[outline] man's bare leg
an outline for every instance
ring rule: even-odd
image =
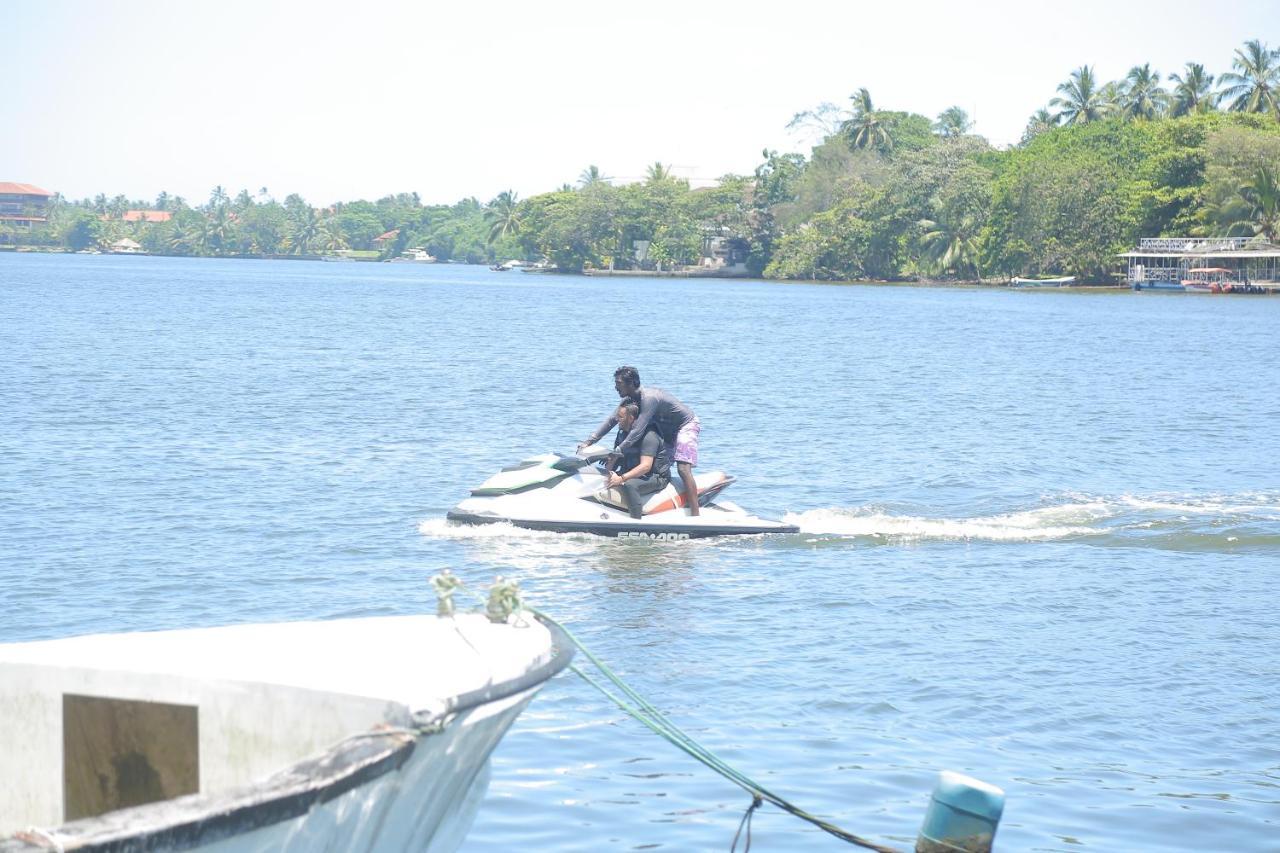
[[[694,477],[691,464],[687,462],[677,462],[677,470],[682,482],[685,504],[689,509],[691,515],[696,516],[700,515],[697,493],[697,487]]]

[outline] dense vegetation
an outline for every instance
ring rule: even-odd
[[[1168,78],[1171,90],[1149,65],[1135,66],[1123,80],[1099,84],[1088,65],[1074,71],[1046,107],[1032,116],[1020,144],[999,151],[973,134],[965,111],[953,106],[932,121],[912,113],[876,109],[866,88],[854,94],[847,109],[829,103],[797,115],[791,124],[819,130],[822,140],[807,156],[766,151],[752,176],[724,176],[715,187],[694,189],[656,162],[642,182],[617,187],[593,165],[575,183],[522,201],[507,191],[485,205],[471,198],[450,206],[423,206],[415,193],[315,208],[295,194],[278,203],[263,190],[230,197],[221,187],[198,206],[164,194],[152,203],[117,197],[53,202],[50,225],[35,240],[77,249],[131,237],[150,252],[192,255],[315,254],[355,248],[391,257],[409,247],[423,247],[439,258],[478,263],[514,257],[546,259],[567,270],[609,266],[658,268],[699,263],[713,240],[739,248],[752,272],[770,277],[815,279],[990,278],[1019,274],[1072,274],[1099,282],[1116,268],[1114,257],[1142,236],[1254,234],[1280,242],[1280,52],[1253,40],[1235,52],[1232,71],[1216,78],[1195,62]],[[123,211],[146,208],[173,212],[168,223],[125,223]],[[0,241],[18,239],[0,231]]]

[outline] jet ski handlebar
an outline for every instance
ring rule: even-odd
[[[613,453],[613,449],[599,444],[595,444],[585,447],[579,448],[575,454],[589,464],[590,463],[601,461]]]

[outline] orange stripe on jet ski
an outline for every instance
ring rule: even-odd
[[[678,508],[685,507],[685,497],[682,491],[674,497],[645,512],[644,515],[652,515]],[[723,474],[715,483],[712,483],[704,487],[700,486],[698,492],[699,496],[709,490],[714,488],[724,481],[725,478]]]

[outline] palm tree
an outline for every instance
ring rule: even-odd
[[[1103,118],[1110,112],[1110,105],[1097,85],[1093,70],[1090,66],[1085,65],[1072,72],[1068,81],[1058,86],[1057,90],[1064,97],[1056,97],[1050,101],[1050,106],[1060,107],[1056,120],[1065,125],[1083,124]]]
[[[972,123],[964,110],[957,106],[951,106],[938,115],[938,120],[934,125],[934,131],[944,138],[951,138],[964,135],[972,127]]]
[[[929,266],[936,274],[952,270],[960,274],[971,271],[980,278],[979,258],[977,242],[977,227],[967,216],[957,222],[949,222],[940,217],[936,220],[921,220],[918,224],[922,231],[921,242]]]
[[[336,218],[330,216],[322,220],[317,235],[317,244],[322,251],[333,252],[348,248],[344,233]]]
[[[867,88],[861,87],[857,92],[850,96],[853,103],[853,113],[855,118],[859,116],[876,112],[871,97]]]
[[[670,166],[662,164],[659,160],[646,168],[646,183],[651,185],[663,182],[669,180],[672,176]]]
[[[1244,216],[1231,224],[1230,231],[1234,233],[1247,232],[1264,238],[1269,242],[1274,244],[1280,241],[1280,174],[1275,170],[1263,167],[1258,169],[1253,178],[1241,186],[1239,190]]]
[[[208,206],[212,209],[226,205],[229,201],[229,197],[225,189],[220,184],[212,190]]]
[[[155,203],[155,209],[162,211],[166,211],[170,203],[170,196],[166,191],[162,191],[157,197]]]
[[[490,202],[484,214],[485,221],[489,224],[489,230],[486,243],[491,244],[502,237],[513,236],[520,232],[521,220],[517,195],[510,189],[499,194],[494,200]]]
[[[224,204],[213,209],[207,217],[204,231],[206,244],[213,249],[215,253],[220,253],[226,249],[234,230],[234,218],[228,209],[227,205]]]
[[[290,253],[299,255],[309,253],[312,249],[320,235],[321,227],[319,217],[315,209],[306,204],[296,208],[290,219],[286,241]]]
[[[1178,116],[1211,112],[1217,106],[1218,96],[1213,91],[1214,76],[1206,73],[1203,64],[1187,62],[1184,76],[1174,73],[1169,76],[1170,81],[1176,83],[1172,94],[1171,115]]]
[[[892,138],[888,130],[881,122],[868,90],[864,86],[851,96],[854,105],[853,116],[844,126],[853,147],[858,148],[875,147],[888,150],[892,148]]]
[[[180,253],[199,255],[203,253],[205,246],[205,235],[203,226],[195,222],[178,221],[172,230],[169,241],[170,248]]]
[[[892,149],[892,139],[888,130],[880,121],[876,113],[867,113],[851,121],[850,126],[850,134],[853,147],[858,148],[866,148],[873,147],[885,149]]]
[[[599,184],[608,182],[610,178],[604,175],[596,165],[591,165],[583,170],[579,177],[579,183],[582,188],[588,188]]]
[[[1276,64],[1280,56],[1280,50],[1272,50],[1256,39],[1245,43],[1244,50],[1236,49],[1232,67],[1237,71],[1224,73],[1219,80],[1225,87],[1221,93],[1221,98],[1231,100],[1230,110],[1243,112],[1270,113],[1280,119],[1280,64]]]
[[[1026,142],[1058,125],[1058,118],[1047,109],[1041,108],[1031,116],[1022,137],[1022,144]]]
[[[1120,92],[1119,102],[1120,110],[1125,117],[1136,119],[1153,119],[1164,113],[1168,103],[1168,94],[1160,85],[1160,73],[1151,70],[1149,63],[1140,66],[1132,67],[1126,77]]]

